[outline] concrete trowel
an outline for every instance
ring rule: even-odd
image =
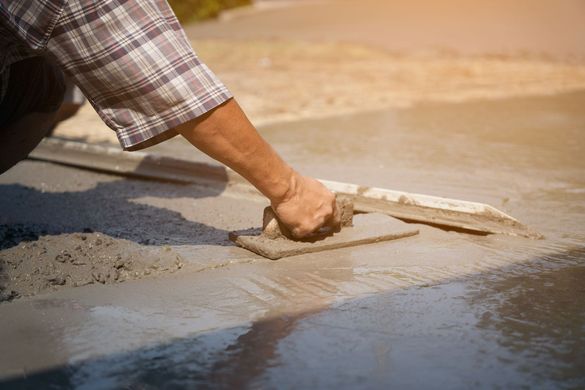
[[[267,258],[274,260],[290,256],[361,245],[398,239],[419,234],[419,230],[400,220],[384,214],[374,213],[354,214],[353,202],[351,198],[338,196],[336,204],[341,218],[341,229],[337,231],[329,228],[325,228],[302,239],[295,239],[287,228],[278,218],[270,206],[264,209],[262,229],[251,229],[229,233],[230,240],[242,247]]]

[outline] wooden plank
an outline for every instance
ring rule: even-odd
[[[228,176],[236,174],[222,166],[209,164],[147,153],[138,151],[134,152],[126,152],[118,148],[72,141],[62,140],[54,138],[45,138],[28,157],[32,159],[52,162],[95,170],[125,175],[187,183],[225,183],[231,180]]]
[[[531,230],[519,221],[503,212],[487,204],[404,192],[340,182],[321,180],[332,191],[352,198],[356,212],[374,212],[383,213],[399,219],[488,234],[494,233],[520,236],[534,239],[543,238],[540,234]],[[220,165],[192,161],[142,152],[125,152],[117,148],[51,138],[47,138],[31,153],[30,158],[119,174],[162,180],[226,187],[236,185],[252,194],[257,192],[251,185],[235,172]]]
[[[355,212],[375,212],[384,213],[400,219],[467,230],[480,233],[492,234],[493,233],[520,236],[539,240],[542,236],[511,216],[489,205],[481,203],[391,190],[323,180],[322,182],[332,191],[346,196],[353,197]]]

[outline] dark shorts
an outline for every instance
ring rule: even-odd
[[[63,74],[59,67],[52,59],[42,56],[36,56],[15,63],[10,66],[8,77],[0,77],[7,84],[0,87],[6,91],[0,105],[0,174],[28,156],[53,126],[57,112],[63,100],[65,89],[65,83]]]
[[[42,56],[36,56],[15,63],[10,66],[5,95],[0,104],[0,130],[12,124],[29,113],[48,113],[57,111],[63,100],[65,89],[65,80],[62,72],[56,63],[48,57]]]

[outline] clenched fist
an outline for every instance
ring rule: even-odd
[[[284,197],[277,201],[273,201],[271,205],[273,209],[280,219],[289,229],[292,235],[296,238],[302,238],[307,236],[323,227],[330,227],[336,231],[339,227],[341,222],[339,212],[336,206],[336,202],[335,195],[330,191],[320,182],[312,178],[302,176],[295,172],[292,177],[290,187]]]

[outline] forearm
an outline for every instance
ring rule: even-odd
[[[272,202],[279,202],[295,184],[295,171],[283,161],[269,144],[263,140],[235,100],[232,99],[205,116],[179,126],[176,130],[188,140],[193,145],[211,157],[225,164],[243,176]]]

